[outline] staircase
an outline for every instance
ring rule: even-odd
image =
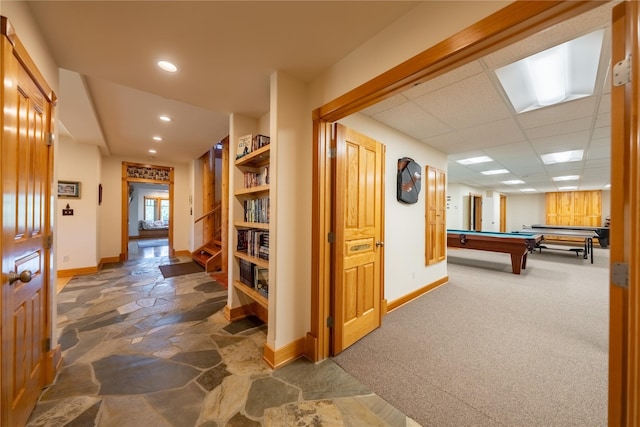
[[[221,262],[221,257],[222,251],[221,242],[217,241],[211,241],[196,250],[192,256],[193,261],[205,268],[205,272],[209,273],[221,270],[222,267]]]

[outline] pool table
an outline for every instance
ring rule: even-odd
[[[467,230],[461,230],[447,229],[447,247],[462,248],[507,253],[511,255],[512,274],[520,274],[522,269],[526,269],[527,254],[537,246],[542,239],[542,235],[538,234],[529,234],[520,232],[514,233],[490,232],[482,232]]]

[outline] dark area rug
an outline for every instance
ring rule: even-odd
[[[164,265],[158,266],[164,278],[166,278],[195,273],[204,272],[204,268],[198,264],[194,262],[188,262],[184,263],[181,263]]]

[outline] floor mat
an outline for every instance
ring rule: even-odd
[[[181,263],[164,265],[158,266],[164,278],[174,277],[182,275],[195,273],[204,272],[204,268],[198,264],[194,262],[188,262],[184,263]]]
[[[153,247],[162,246],[167,246],[168,244],[168,239],[151,239],[149,240],[138,240],[137,244],[139,248]]]

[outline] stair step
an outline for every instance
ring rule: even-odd
[[[217,255],[221,250],[221,246],[209,244],[204,246],[198,251],[201,253],[206,253],[213,256]]]

